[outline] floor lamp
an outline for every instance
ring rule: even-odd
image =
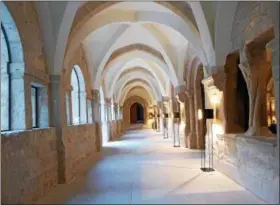
[[[210,124],[211,128],[209,130],[209,126],[207,127],[208,133],[208,140],[207,145],[208,143],[208,167],[206,164],[206,146],[205,149],[201,151],[201,167],[200,169],[204,172],[210,172],[215,171],[213,167],[213,138],[212,125],[212,121],[214,118],[214,110],[212,109],[205,109],[204,111],[204,115],[206,120],[209,119],[211,120],[211,123],[207,123],[205,124]],[[204,119],[203,118],[201,109],[200,112],[198,109],[198,115],[201,119],[200,120]],[[203,143],[205,144],[205,136],[203,139]],[[210,136],[211,134],[211,138]]]
[[[173,113],[174,117],[174,127],[173,131],[174,135],[174,142],[173,147],[180,147],[180,135],[179,131],[180,121],[180,114],[179,112],[175,112]]]
[[[166,113],[164,113],[164,138],[162,139],[168,139],[168,135],[167,124],[168,114]]]

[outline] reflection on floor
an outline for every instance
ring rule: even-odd
[[[163,140],[162,135],[150,130],[134,130],[123,136],[121,141],[109,143],[105,148],[99,160],[91,167],[89,172],[67,185],[58,185],[54,190],[37,203],[51,204],[49,203],[94,204],[108,203],[115,204],[128,204],[159,203],[172,204],[215,203],[238,203],[259,204],[264,202],[257,198],[252,194],[222,174],[216,171],[211,173],[204,173],[200,171],[200,155],[199,151],[194,151],[182,148],[173,148],[171,140]]]

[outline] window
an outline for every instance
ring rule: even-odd
[[[87,106],[88,110],[88,118],[87,122],[90,123],[94,122],[93,121],[93,117],[92,114],[93,116],[92,109],[92,104],[91,100],[88,100],[88,108]]]
[[[10,84],[10,80],[8,72],[8,65],[9,59],[7,43],[3,30],[1,25],[1,131],[10,130]]]
[[[71,74],[71,82],[72,90],[71,94],[72,104],[72,123],[75,124],[82,124],[87,122],[87,118],[86,101],[86,96],[84,80],[83,75],[79,67],[78,66],[74,66],[74,67]]]
[[[25,114],[26,110],[24,104],[25,97],[24,88],[24,78],[19,78],[19,76],[24,76],[24,62],[23,51],[17,27],[10,13],[5,5],[5,3],[1,3],[1,58],[1,80],[0,78],[1,86],[1,131],[15,130],[26,129]],[[15,63],[16,65],[16,70],[13,64]],[[13,61],[16,59],[16,62]]]
[[[39,124],[38,121],[38,88],[33,86],[31,88],[31,98],[32,114],[32,126],[33,128],[37,128],[39,127],[38,124]]]

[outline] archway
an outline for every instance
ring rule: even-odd
[[[225,67],[225,71],[227,80],[225,85],[227,92],[224,93],[224,104],[225,126],[225,133],[239,133],[246,132],[248,128],[249,116],[249,98],[248,91],[245,79],[239,66],[240,62],[240,56],[238,51],[234,51],[236,52],[230,53],[227,57]],[[238,112],[235,111],[238,110]]]
[[[136,102],[136,103],[133,104],[130,108],[130,122],[131,124],[144,123],[144,110],[143,105],[140,105],[142,104]]]

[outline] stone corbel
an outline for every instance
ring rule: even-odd
[[[202,82],[205,88],[205,90],[208,96],[211,103],[211,105],[218,104],[220,101],[223,93],[224,83],[219,82],[220,79],[221,81],[221,76],[216,78],[212,76],[211,76],[207,78],[202,80]]]

